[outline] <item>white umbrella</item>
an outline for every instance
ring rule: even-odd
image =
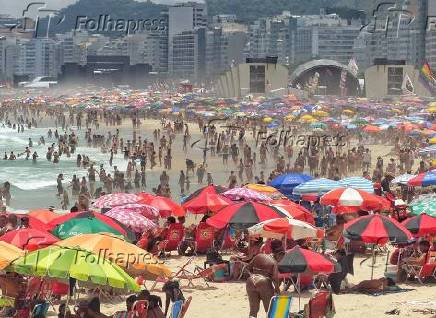
[[[249,235],[275,239],[280,239],[285,236],[290,239],[297,240],[307,238],[313,238],[317,237],[318,229],[310,224],[303,221],[298,220],[289,218],[275,218],[257,224],[249,228],[248,229]]]

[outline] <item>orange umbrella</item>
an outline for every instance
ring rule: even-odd
[[[372,133],[380,132],[381,130],[381,128],[377,126],[372,125],[368,125],[363,128],[363,131],[367,132]]]
[[[20,257],[24,256],[25,252],[21,249],[13,245],[3,241],[0,241],[0,270],[2,270],[8,266],[11,262],[19,258]]]
[[[47,224],[49,223],[60,216],[60,215],[50,210],[46,209],[34,209],[36,210],[31,210],[28,215],[29,215],[37,219],[45,224]]]

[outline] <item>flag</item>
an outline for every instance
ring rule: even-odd
[[[407,95],[414,94],[414,87],[412,81],[407,73],[406,73],[403,79],[403,82],[401,87],[403,94]]]
[[[354,57],[352,57],[349,62],[348,67],[349,70],[353,76],[357,77],[358,71],[359,70],[358,66]]]
[[[420,74],[419,79],[420,81],[433,95],[436,94],[436,80],[432,71],[431,67],[428,62],[425,62],[421,68],[420,70]]]

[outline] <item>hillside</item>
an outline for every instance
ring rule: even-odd
[[[242,23],[249,23],[259,18],[279,14],[285,10],[289,11],[293,14],[315,14],[319,13],[320,8],[327,8],[328,13],[336,12],[341,16],[345,18],[352,18],[361,17],[365,14],[360,10],[370,13],[378,0],[266,0],[206,0],[209,16],[220,14],[236,14]],[[132,0],[79,0],[79,1],[65,8],[61,11],[65,18],[63,22],[57,25],[52,25],[51,29],[51,33],[63,33],[71,30],[75,27],[77,17],[82,16],[97,20],[100,15],[110,15],[112,19],[122,19],[129,20],[158,18],[160,13],[167,6],[147,1],[148,2],[139,2]],[[102,32],[107,34],[116,35],[110,32]]]

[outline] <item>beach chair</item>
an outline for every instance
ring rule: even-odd
[[[425,264],[423,265],[407,265],[405,269],[408,275],[416,277],[420,284],[424,284],[425,280],[430,278],[431,279],[435,279],[436,281],[436,252],[429,252],[428,257]]]
[[[309,314],[308,318],[323,318],[330,314],[335,312],[332,296],[331,292],[327,291],[320,291],[312,297],[309,301],[308,308]]]
[[[135,302],[132,307],[132,310],[127,314],[127,318],[147,318],[148,307],[149,305],[148,301],[144,300],[138,300],[140,301],[135,301]]]
[[[185,235],[185,230],[182,224],[178,223],[174,224],[171,224],[169,227],[167,236],[164,240],[159,243],[158,244],[157,248],[159,253],[159,255],[163,255],[166,256],[166,252],[171,253],[171,251],[179,250],[178,249],[178,248],[180,244],[183,240]]]
[[[269,309],[267,314],[267,318],[288,318],[290,314],[291,305],[292,301],[292,297],[287,295],[279,295],[281,296],[276,296],[272,297],[270,302]]]
[[[171,311],[170,318],[183,318],[185,315],[187,311],[192,300],[192,296],[191,296],[185,301],[180,300],[175,302],[174,303]]]
[[[203,254],[205,253],[214,246],[214,228],[204,222],[200,222],[197,227],[195,231],[195,253],[198,254]]]
[[[170,278],[164,277],[157,277],[153,283],[152,288],[151,286],[150,291],[153,291],[157,285],[159,283],[160,283],[164,284],[170,280],[177,279],[179,279],[181,274],[186,271],[186,267],[191,264],[194,258],[195,257],[190,257],[186,262],[184,265],[180,266],[178,271],[172,274]]]
[[[224,238],[220,247],[220,251],[225,252],[229,252],[233,251],[236,242],[235,231],[230,227],[229,227],[225,230],[224,237]]]
[[[180,280],[188,280],[188,284],[184,287],[195,287],[193,280],[200,279],[202,279],[207,287],[209,287],[208,280],[212,277],[213,277],[214,272],[213,267],[210,267],[206,269],[204,269],[198,266],[196,266],[193,272],[188,270],[185,268],[181,271],[177,277]]]
[[[38,304],[33,308],[30,318],[43,318],[47,316],[47,314],[49,307],[49,303],[47,302],[43,302]]]

